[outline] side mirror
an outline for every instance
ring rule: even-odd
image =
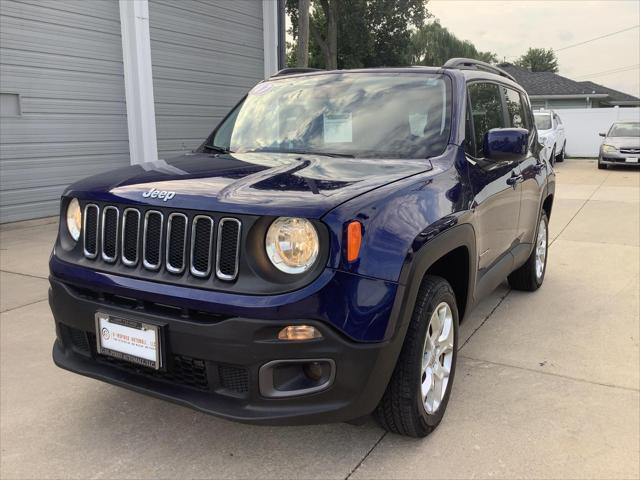
[[[599,136],[604,137],[606,137],[606,133],[601,132],[600,131]]]
[[[503,161],[519,161],[525,159],[527,154],[529,133],[526,129],[518,128],[503,128],[499,129],[492,129],[485,133],[483,144],[483,154],[485,158],[498,162]]]

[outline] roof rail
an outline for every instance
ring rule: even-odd
[[[276,77],[296,74],[303,73],[307,73],[317,71],[322,71],[323,69],[314,68],[300,67],[291,67],[282,69],[275,73],[272,77]]]
[[[452,58],[447,61],[442,68],[478,70],[496,74],[507,78],[515,82],[516,82],[514,77],[502,69],[485,62],[478,60],[466,58]]]

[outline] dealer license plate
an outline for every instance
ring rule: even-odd
[[[158,370],[162,367],[162,359],[160,345],[159,326],[134,320],[117,317],[99,311],[95,316],[96,321],[97,353],[102,354]]]
[[[639,162],[639,158],[628,157],[625,159],[626,163],[637,163]]]

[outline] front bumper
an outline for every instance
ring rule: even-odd
[[[92,294],[89,289],[68,283],[52,275],[49,300],[56,324],[57,338],[53,348],[53,361],[62,368],[90,377],[187,406],[214,415],[241,422],[271,424],[308,424],[351,420],[372,412],[384,392],[402,344],[402,335],[394,335],[390,340],[374,343],[353,342],[329,324],[315,320],[302,319],[297,322],[315,326],[323,333],[323,339],[305,342],[286,342],[276,340],[276,332],[285,325],[296,323],[289,320],[270,320],[240,317],[208,317],[184,319],[173,313],[145,307],[146,302],[127,304],[110,295]],[[162,325],[166,371],[159,372],[118,361],[96,354],[94,317],[97,311]],[[330,385],[323,391],[289,398],[265,398],[259,387],[260,367],[274,360],[332,359],[335,365],[335,375]]]
[[[640,154],[636,153],[624,153],[619,151],[613,152],[607,152],[605,153],[601,151],[599,157],[599,164],[614,165],[640,166]],[[635,159],[635,161],[630,161],[627,159]]]

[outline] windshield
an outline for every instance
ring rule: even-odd
[[[547,114],[534,114],[535,122],[536,126],[538,130],[548,130],[552,128],[552,126],[551,115]]]
[[[619,123],[613,125],[610,130],[607,136],[610,137],[640,137],[640,123]]]
[[[220,148],[234,152],[258,151],[325,154],[372,158],[423,158],[441,154],[448,142],[450,129],[450,89],[448,79],[442,75],[395,73],[340,73],[285,78],[263,82],[254,87],[245,99],[218,128],[210,148]]]

